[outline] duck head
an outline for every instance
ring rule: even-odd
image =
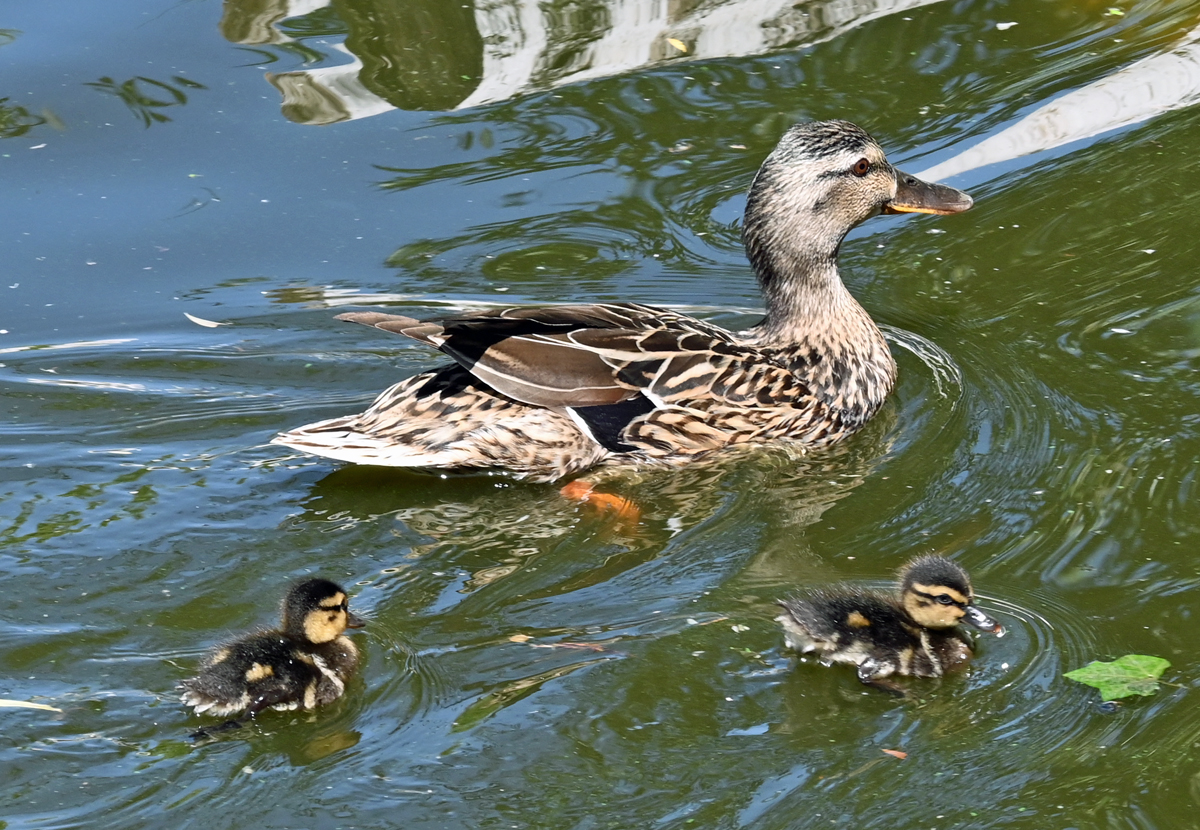
[[[338,585],[328,580],[316,578],[299,582],[290,589],[283,603],[283,629],[286,634],[316,644],[331,642],[341,636],[347,628],[360,628],[366,625],[364,621],[348,610],[348,594]]]
[[[940,556],[924,556],[909,562],[901,572],[901,599],[904,609],[915,622],[927,629],[949,629],[962,622],[989,633],[1000,634],[1004,631],[1001,625],[973,605],[974,597],[969,577],[965,570],[953,562]]]
[[[832,265],[844,235],[863,221],[878,214],[911,212],[949,214],[967,211],[974,203],[969,195],[944,185],[928,183],[897,170],[887,160],[881,146],[866,132],[848,121],[834,120],[793,125],[762,165],[750,189],[743,227],[743,239],[748,255],[769,296],[773,281],[803,278],[806,274],[820,275],[822,263]]]

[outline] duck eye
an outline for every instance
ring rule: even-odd
[[[867,158],[861,158],[852,166],[851,171],[856,177],[863,177],[871,170],[871,164]]]
[[[937,598],[937,602],[943,605],[949,605],[954,604],[954,600],[948,595],[939,595]]]

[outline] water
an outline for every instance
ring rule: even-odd
[[[362,1],[299,5],[131,0],[114,4],[11,3],[2,44],[0,283],[0,568],[9,594],[0,617],[0,698],[47,702],[63,713],[0,708],[0,827],[751,827],[1177,828],[1190,826],[1200,791],[1200,718],[1185,700],[1195,686],[1198,405],[1200,289],[1195,273],[1194,218],[1200,211],[1200,110],[1187,78],[1156,62],[1140,88],[1127,71],[1159,56],[1190,55],[1199,16],[1190,4],[1033,3],[787,4],[502,4],[480,9]],[[333,321],[337,309],[384,306],[412,315],[497,303],[634,300],[689,307],[730,328],[750,323],[761,303],[740,249],[737,224],[750,176],[790,122],[842,116],[868,127],[907,171],[954,162],[977,207],[963,216],[876,218],[851,235],[842,252],[845,281],[891,335],[902,378],[883,415],[839,450],[799,461],[769,450],[618,484],[642,512],[634,525],[562,499],[553,486],[340,467],[266,444],[277,430],[358,409],[394,380],[438,363],[425,347]],[[880,587],[908,556],[934,550],[961,561],[1010,635],[987,641],[968,675],[915,683],[916,703],[863,690],[850,671],[794,661],[772,619],[776,597],[839,580]],[[313,572],[345,582],[370,626],[358,635],[366,663],[344,699],[315,713],[270,713],[239,736],[196,747],[174,687],[221,637],[269,621],[288,580]],[[1127,653],[1157,654],[1173,661],[1159,693],[1107,712],[1061,672]],[[1034,155],[954,161],[1017,136],[1043,142]],[[1043,123],[1077,126],[1095,116],[1102,129],[1057,145]],[[1069,108],[1088,89],[1110,103]],[[228,324],[201,328],[183,314]]]

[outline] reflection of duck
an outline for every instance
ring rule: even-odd
[[[487,310],[431,322],[378,313],[351,313],[338,317],[404,335],[438,347],[458,363],[405,380],[384,392],[365,413],[311,424],[277,436],[273,441],[322,456],[363,464],[460,469],[500,468],[536,480],[554,480],[602,463],[630,462],[652,466],[673,466],[729,445],[790,439],[804,446],[827,446],[860,429],[878,409],[894,383],[895,364],[881,332],[840,281],[835,259],[845,233],[865,219],[883,212],[958,213],[971,207],[971,197],[951,188],[926,183],[894,170],[872,137],[847,121],[829,121],[794,126],[759,169],[748,196],[743,233],[747,253],[765,294],[768,315],[757,327],[738,335],[675,312],[634,303]]]
[[[967,571],[941,556],[925,556],[910,561],[900,572],[900,600],[871,592],[833,589],[814,593],[807,597],[780,601],[783,611],[776,619],[783,625],[787,647],[803,653],[816,653],[823,662],[856,664],[859,678],[863,683],[899,693],[899,689],[880,681],[894,674],[936,678],[965,664],[973,656],[970,641],[956,628],[960,622],[1000,635],[1003,628],[972,604],[974,598]]]
[[[358,664],[357,648],[344,634],[345,629],[362,627],[364,622],[348,610],[347,593],[335,583],[322,579],[308,579],[293,586],[284,600],[281,629],[252,633],[221,646],[206,658],[199,675],[182,683],[184,704],[194,707],[196,712],[224,716],[243,712],[252,717],[269,706],[278,709],[315,708],[339,697]]]
[[[330,525],[349,532],[384,530],[388,538],[386,566],[378,584],[404,583],[407,606],[444,609],[457,592],[465,596],[485,587],[530,601],[565,595],[586,586],[656,573],[651,563],[692,545],[682,540],[732,527],[734,538],[754,538],[742,578],[762,587],[784,584],[796,567],[819,567],[819,554],[808,552],[802,530],[868,479],[893,444],[894,409],[888,407],[854,439],[803,457],[782,447],[720,453],[710,459],[672,471],[608,468],[605,475],[588,478],[615,488],[641,509],[640,522],[633,528],[613,514],[600,512],[562,498],[555,489],[514,484],[498,486],[491,477],[414,477],[407,471],[352,465],[340,467],[313,484],[301,510],[290,519],[285,529],[308,534]],[[548,563],[560,562],[563,550],[570,550],[572,566],[564,570]],[[755,518],[764,514],[773,518],[766,527]],[[679,535],[682,547],[671,542]]]

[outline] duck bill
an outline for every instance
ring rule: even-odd
[[[905,213],[921,213],[945,215],[963,212],[973,207],[973,200],[968,194],[945,185],[927,182],[897,170],[897,194],[884,206],[883,212],[888,214]]]
[[[366,627],[366,622],[363,618],[359,617],[351,612],[347,612],[347,627],[354,629]]]
[[[965,608],[965,614],[962,621],[977,629],[1000,636],[1005,632],[1001,624],[988,616],[976,607],[968,604]]]

